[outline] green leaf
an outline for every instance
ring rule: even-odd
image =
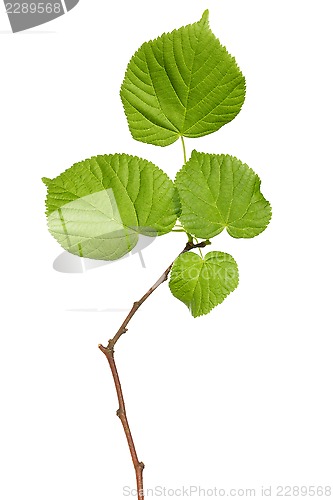
[[[179,211],[179,199],[173,184],[166,174],[155,165],[143,159],[123,154],[116,154],[95,157],[77,163],[54,179],[42,178],[48,189],[46,203],[49,230],[64,249],[74,254],[95,259],[108,260],[118,259],[133,249],[137,243],[139,234],[153,237],[167,233],[174,227]]]
[[[193,151],[191,158],[177,174],[175,184],[179,193],[182,207],[181,222],[186,231],[200,238],[211,238],[217,235],[225,228],[232,237],[239,238],[251,238],[261,233],[267,226],[271,218],[271,207],[260,191],[260,180],[253,170],[236,158],[228,155],[219,155],[200,153]]]
[[[221,44],[209,28],[208,13],[206,9],[200,21],[163,35],[156,39],[143,44],[134,55],[129,63],[121,89],[121,97],[131,133],[135,140],[161,146],[166,146],[173,143],[181,136],[192,138],[199,137],[215,132],[233,119],[239,113],[245,98],[245,80],[234,59]]]
[[[212,309],[223,301],[238,285],[238,269],[235,261],[229,254],[215,251],[206,254],[203,260],[197,253],[189,252],[180,255],[174,263],[172,268],[169,286],[171,291],[174,296],[186,304],[194,318],[209,313]]]

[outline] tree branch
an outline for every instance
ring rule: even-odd
[[[126,412],[125,403],[119,376],[114,357],[114,346],[121,336],[127,331],[127,327],[130,321],[139,308],[147,299],[161,284],[167,280],[173,265],[174,261],[173,261],[151,288],[142,296],[140,300],[134,303],[129,313],[113,338],[109,340],[107,348],[100,344],[99,348],[105,355],[108,361],[112,374],[119,404],[119,408],[116,413],[122,424],[126,437],[135,471],[136,477],[138,500],[144,500],[143,483],[143,475],[144,463],[139,461],[128,421]],[[196,248],[202,248],[210,244],[209,239],[196,244],[189,240],[180,255]]]
[[[119,404],[119,408],[116,413],[122,424],[125,433],[135,470],[137,486],[138,498],[140,500],[144,498],[143,491],[143,474],[144,464],[139,461],[131,432],[127,418],[125,404],[120,381],[114,358],[114,352],[113,348],[109,349],[99,345],[99,349],[104,353],[108,361],[112,374]]]

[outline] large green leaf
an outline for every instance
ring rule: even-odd
[[[235,260],[228,254],[216,251],[207,253],[203,260],[197,253],[189,252],[180,255],[176,260],[172,268],[169,286],[171,291],[174,296],[186,304],[194,317],[209,313],[214,307],[222,302],[238,285],[238,269]]]
[[[121,89],[121,96],[131,133],[135,139],[155,145],[166,146],[173,143],[181,136],[193,138],[203,136],[216,131],[229,122],[239,113],[245,97],[245,80],[234,59],[221,44],[209,28],[208,13],[206,9],[200,21],[163,35],[155,40],[144,43],[134,55],[129,63]]]
[[[134,248],[138,240],[138,235],[157,236],[171,231],[179,214],[179,203],[177,194],[172,182],[164,172],[148,161],[133,156],[116,154],[95,157],[77,163],[54,179],[42,178],[48,189],[46,203],[49,231],[65,249],[74,254],[95,259],[108,260],[118,259]]]
[[[260,191],[260,180],[253,170],[236,158],[228,155],[219,155],[200,153],[193,151],[191,158],[177,174],[175,184],[179,192],[182,208],[182,213],[180,219],[186,231],[200,238],[210,238],[217,235],[225,228],[232,237],[239,238],[251,238],[261,233],[267,226],[271,218],[271,207]]]

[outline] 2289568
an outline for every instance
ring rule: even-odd
[[[298,496],[305,497],[326,497],[332,495],[332,490],[331,486],[277,486],[276,496],[283,497],[294,497]]]
[[[59,14],[62,12],[62,8],[61,3],[47,3],[43,2],[33,3],[19,3],[6,3],[5,7],[8,14],[43,14],[45,13],[50,14],[52,13]]]

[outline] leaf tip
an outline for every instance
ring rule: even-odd
[[[203,13],[201,19],[200,18],[200,23],[204,24],[208,24],[209,22],[209,11],[207,8]]]
[[[43,183],[47,186],[49,186],[49,185],[51,181],[51,179],[44,177],[41,179]]]

